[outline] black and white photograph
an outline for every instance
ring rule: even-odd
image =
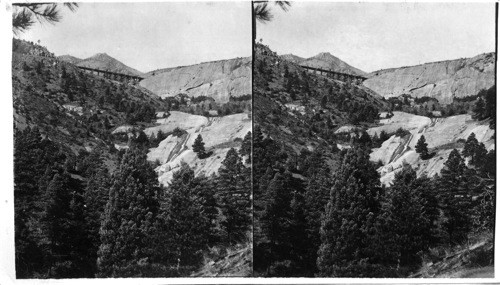
[[[27,3],[13,3],[12,82],[14,133],[15,268],[17,279],[45,278],[247,276],[252,275],[251,178],[250,158],[251,134],[251,3],[213,2],[129,3]]]
[[[298,1],[240,0],[214,1],[128,1],[38,2],[11,0],[0,2],[0,79],[0,112],[3,188],[0,192],[0,284],[284,284],[479,284],[500,282],[496,259],[497,222],[496,167],[496,96],[499,1],[469,2]]]
[[[253,107],[254,129],[253,144],[254,276],[270,277],[431,278],[492,278],[494,274],[495,169],[496,163],[495,144],[496,100],[495,3],[402,3],[258,2],[254,3],[255,27]]]

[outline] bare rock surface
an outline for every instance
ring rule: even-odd
[[[207,176],[217,172],[229,149],[233,147],[239,149],[241,145],[241,141],[248,132],[251,131],[251,121],[247,113],[243,113],[220,117],[211,117],[209,118],[180,112],[172,111],[169,117],[157,120],[158,126],[148,128],[144,131],[148,136],[161,130],[165,133],[172,132],[176,127],[186,131],[187,133],[179,137],[170,135],[160,143],[158,147],[149,149],[148,160],[153,161],[159,161],[161,165],[156,168],[159,177],[159,181],[166,186],[172,178],[174,172],[178,170],[182,162],[188,163],[194,170],[196,175],[203,173]],[[199,159],[192,149],[193,142],[200,133],[201,135],[207,152],[214,152],[207,158]]]
[[[405,94],[418,98],[426,96],[434,98],[445,104],[451,103],[455,97],[460,98],[472,95],[477,95],[481,90],[489,88],[495,84],[495,76],[494,72],[495,58],[495,53],[485,53],[471,58],[467,58],[429,63],[415,66],[395,68],[382,70],[371,73],[369,78],[363,84],[367,87],[386,98],[395,97]]]
[[[236,58],[233,59],[209,62],[194,65],[171,68],[149,72],[147,78],[140,83],[141,86],[164,98],[178,95],[179,94],[185,94],[191,97],[205,96],[214,98],[216,102],[228,102],[230,96],[234,97],[238,97],[251,94],[252,83],[251,75],[252,73],[251,58]]]
[[[380,148],[373,149],[370,155],[370,159],[375,162],[381,161],[383,166],[378,169],[381,175],[381,181],[388,186],[394,178],[395,173],[401,169],[405,163],[409,164],[417,170],[417,176],[425,175],[432,176],[439,174],[451,151],[455,148],[461,150],[465,141],[471,133],[474,133],[479,142],[484,143],[487,150],[494,149],[494,140],[493,138],[494,130],[490,129],[488,123],[484,121],[473,121],[470,115],[460,115],[443,118],[431,118],[400,112],[394,112],[394,116],[389,119],[380,120],[381,125],[367,130],[370,135],[379,134],[382,130],[389,134],[394,132],[399,128],[403,128],[411,133],[403,137],[398,137],[394,135],[384,142]],[[435,153],[433,157],[423,161],[415,150],[415,145],[422,135],[425,136],[428,147],[430,153]]]

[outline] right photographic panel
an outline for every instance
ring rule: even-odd
[[[379,277],[414,278],[494,278],[494,245],[496,161],[496,22],[498,6],[494,3],[361,3],[253,1],[254,52],[253,67],[253,143],[254,277]]]

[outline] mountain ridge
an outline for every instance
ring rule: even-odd
[[[304,65],[312,67],[326,69],[342,73],[357,75],[362,76],[367,76],[367,73],[357,68],[350,65],[344,61],[328,52],[321,52],[316,55],[308,58],[304,58],[290,53],[288,54],[280,55],[280,58],[287,60],[300,65]]]

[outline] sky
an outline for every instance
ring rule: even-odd
[[[367,72],[387,68],[416,65],[429,62],[476,56],[482,53],[495,51],[495,3],[361,3],[293,2],[288,12],[284,12],[275,5],[271,5],[273,20],[265,24],[257,23],[257,40],[262,39],[264,43],[279,54],[291,53],[303,57],[310,57],[322,52],[328,52],[355,67]]]
[[[81,58],[86,58],[98,53],[106,53],[133,68],[146,72],[161,68],[195,64],[202,62],[251,56],[251,5],[247,2],[166,2],[162,3],[82,3],[74,14],[67,9],[62,9],[62,20],[54,25],[36,23],[31,29],[20,36],[20,38],[40,43],[58,56],[67,54]]]

